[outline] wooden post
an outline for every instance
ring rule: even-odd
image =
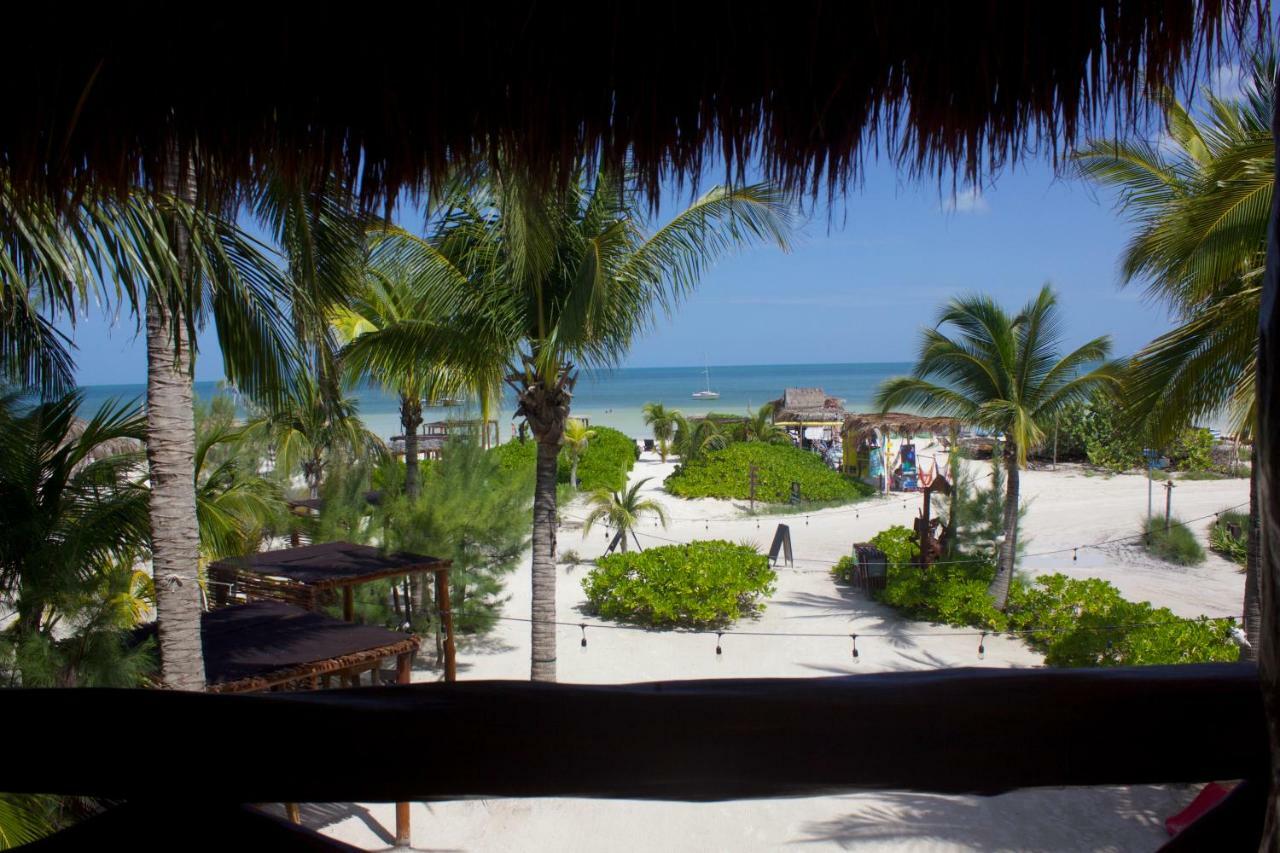
[[[300,808],[298,803],[286,803],[285,806],[287,818],[293,823],[300,825],[301,821]]]
[[[449,578],[449,571],[446,567],[435,572],[437,610],[445,633],[445,682],[456,682],[456,649],[450,599]]]
[[[753,513],[756,497],[757,475],[758,465],[752,464],[749,468],[749,487],[751,510]]]
[[[1166,507],[1165,530],[1166,534],[1170,533],[1171,521],[1171,497],[1174,486],[1172,480],[1165,481],[1166,499]]]
[[[342,587],[343,609],[343,619],[347,622],[354,622],[354,591],[352,585],[346,585]]]
[[[408,802],[396,802],[395,807],[395,847],[410,847],[411,839],[410,812]],[[413,652],[406,652],[397,656],[397,685],[407,685],[411,683],[411,669]]]

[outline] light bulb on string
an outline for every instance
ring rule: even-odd
[[[857,647],[856,642],[857,634],[851,634],[852,652],[852,658],[854,659],[855,663],[860,662],[860,653]]]
[[[1078,557],[1078,548],[1073,548],[1073,561],[1077,561]]]
[[[986,632],[982,632],[977,651],[978,657],[980,660],[985,659],[985,638],[988,634]]]
[[[715,652],[717,656],[722,655],[722,648],[721,644],[722,632],[717,632],[716,635],[717,638],[716,643],[716,647]]]
[[[580,646],[585,649],[587,646],[587,640],[585,630],[586,626],[585,623],[580,623],[580,627],[582,634]]]

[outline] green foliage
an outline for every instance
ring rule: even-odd
[[[81,396],[77,392],[58,399],[27,404],[20,395],[0,394],[0,595],[11,615],[0,634],[0,678],[15,686],[139,686],[154,662],[146,652],[128,647],[125,636],[149,608],[153,595],[149,577],[132,566],[145,559],[149,542],[148,491],[137,479],[145,423],[132,404],[106,403],[85,422],[75,417]]]
[[[677,414],[674,419],[676,424],[674,438],[672,444],[672,451],[681,458],[681,465],[686,466],[700,461],[710,452],[724,447],[732,441],[732,428],[727,426],[718,419],[712,416],[696,419],[690,419]]]
[[[625,487],[628,475],[636,461],[635,442],[623,433],[613,428],[600,426],[592,427],[593,437],[581,456],[578,465],[579,490],[594,491],[600,489],[619,491]],[[488,451],[496,459],[503,470],[513,472],[524,470],[532,472],[536,466],[537,442],[530,440],[525,442],[511,441],[497,446]],[[558,459],[557,483],[569,485],[572,465],[567,452],[563,449]]]
[[[1188,566],[1201,564],[1205,558],[1205,552],[1192,531],[1180,520],[1173,518],[1167,531],[1164,518],[1156,516],[1144,522],[1143,533],[1145,546],[1148,552],[1161,559],[1174,564]]]
[[[1014,584],[1007,613],[1011,630],[1032,631],[1023,635],[1031,646],[1044,653],[1048,666],[1083,667],[1168,664],[1237,660],[1239,651],[1230,637],[1233,620],[1183,619],[1164,608],[1154,608],[1149,602],[1132,602],[1124,599],[1113,585],[1100,579],[1075,580],[1059,574],[1038,577],[1034,584]]]
[[[704,458],[681,465],[664,483],[670,494],[686,498],[748,499],[750,495],[749,470],[752,464],[758,466],[757,501],[783,503],[791,498],[791,482],[799,482],[803,501],[850,501],[870,495],[874,490],[864,484],[847,478],[832,470],[815,454],[787,445],[751,442],[731,444],[706,454]]]
[[[412,500],[402,493],[403,466],[389,466],[367,474],[367,469],[333,470],[327,482],[325,500],[319,521],[320,541],[331,537],[376,543],[392,551],[408,551],[452,560],[450,594],[456,629],[461,632],[483,632],[492,626],[504,587],[504,577],[514,569],[528,541],[533,471],[504,469],[501,456],[480,449],[474,438],[457,438],[446,444],[441,461],[424,467],[418,497]],[[391,593],[391,581],[357,589],[357,615],[364,621],[395,627],[403,623],[403,606]],[[370,485],[381,485],[383,496],[377,506],[371,506],[363,496]],[[421,612],[414,621],[416,630],[428,630],[433,614]]]
[[[1145,466],[1142,440],[1138,432],[1125,421],[1123,412],[1118,403],[1108,396],[1099,395],[1073,411],[1071,421],[1063,420],[1061,425],[1063,433],[1069,433],[1083,442],[1088,462],[1098,467],[1117,472]]]
[[[721,540],[708,540],[601,557],[582,582],[592,611],[606,618],[635,621],[654,626],[685,626],[718,627],[764,608],[761,600],[773,594],[776,577],[766,557],[750,547]]]
[[[1209,525],[1209,543],[1212,550],[1242,566],[1247,564],[1248,534],[1251,522],[1249,514],[1236,511],[1227,511],[1219,514],[1218,518]],[[1233,535],[1230,529],[1231,524],[1239,528],[1239,536]]]
[[[1235,660],[1239,653],[1229,634],[1234,620],[1183,619],[1164,608],[1155,609],[1148,602],[1127,602],[1113,585],[1101,579],[1075,580],[1061,574],[1042,576],[1030,584],[1016,578],[1012,583],[1006,612],[996,611],[986,590],[996,570],[988,560],[972,558],[935,565],[925,572],[910,562],[919,554],[908,528],[896,525],[874,536],[870,543],[886,553],[889,562],[887,587],[876,594],[877,599],[914,619],[999,631],[1015,631],[1046,658],[1047,665],[1070,667],[1161,664]],[[854,558],[844,557],[834,569],[837,578],[851,580]]]
[[[995,629],[1003,627],[1004,617],[995,607],[987,589],[995,573],[995,566],[988,561],[976,558],[939,564],[925,571],[911,562],[920,554],[911,531],[901,526],[894,526],[874,536],[869,542],[884,552],[888,559],[888,581],[885,589],[876,593],[877,599],[903,612],[911,618],[954,625],[971,625]],[[845,571],[852,569],[852,558],[844,558],[850,560]]]
[[[634,441],[618,430],[602,426],[592,428],[596,434],[581,457],[578,469],[578,488],[584,491],[593,491],[601,489],[620,491],[626,487],[628,473],[634,466],[636,459],[636,447]],[[566,463],[566,458],[563,452],[559,462],[562,473]]]
[[[1167,452],[1173,467],[1178,471],[1191,472],[1206,472],[1213,468],[1212,451],[1215,443],[1212,434],[1206,428],[1186,428],[1181,431]]]

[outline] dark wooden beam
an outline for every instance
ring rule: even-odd
[[[0,690],[0,718],[23,721],[24,737],[10,740],[0,770],[0,790],[95,795],[123,799],[277,802],[389,801],[487,796],[581,796],[697,800],[806,795],[863,788],[989,793],[1029,786],[1181,782],[1266,776],[1268,743],[1256,670],[1246,663],[1100,670],[947,670],[815,679],[714,680],[603,686],[468,681],[315,693],[232,696],[144,690]],[[67,737],[88,719],[100,731],[123,731],[145,719],[156,743],[188,737],[193,721],[215,732],[277,732],[292,744],[329,742],[337,733],[393,733],[398,754],[429,758],[431,765],[388,759],[385,738],[347,736],[343,750],[290,749],[288,762],[271,748],[193,759],[187,750],[159,750],[148,763],[119,762],[110,739]]]

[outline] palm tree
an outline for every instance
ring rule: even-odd
[[[1155,442],[1167,442],[1189,423],[1227,410],[1233,432],[1244,439],[1252,438],[1256,421],[1257,332],[1270,210],[1274,191],[1274,141],[1271,128],[1274,100],[1275,55],[1255,57],[1248,95],[1236,103],[1205,93],[1206,115],[1199,120],[1166,91],[1159,102],[1167,117],[1169,140],[1165,145],[1125,140],[1095,140],[1074,156],[1083,176],[1120,191],[1120,206],[1139,225],[1122,256],[1123,282],[1148,281],[1148,296],[1171,307],[1181,323],[1146,346],[1134,357],[1124,396],[1125,408],[1133,421],[1145,428]],[[1250,646],[1241,648],[1242,657],[1253,659],[1259,644],[1261,613],[1257,571],[1258,557],[1257,477],[1251,473],[1250,496],[1251,518],[1243,613]]]
[[[570,457],[571,467],[570,481],[575,490],[578,486],[577,470],[580,459],[585,452],[591,440],[595,438],[596,432],[588,428],[585,422],[576,418],[568,418],[565,423],[564,434],[564,441]]]
[[[143,594],[133,564],[145,556],[149,535],[147,490],[140,481],[144,420],[131,404],[107,403],[84,423],[75,418],[82,396],[76,392],[58,399],[25,406],[17,394],[0,396],[0,558],[0,598],[13,603],[16,618],[5,630],[4,642],[14,651],[11,676],[27,686],[88,684],[136,687],[141,661],[125,652],[122,634],[141,615],[136,596]]]
[[[755,412],[751,414],[743,424],[743,432],[745,440],[769,443],[775,443],[786,438],[786,431],[774,422],[774,403],[766,403]]]
[[[49,316],[74,316],[95,281],[114,282],[117,297],[140,317],[146,332],[148,359],[147,454],[151,480],[152,556],[156,585],[163,682],[178,689],[204,689],[199,627],[198,554],[192,462],[194,451],[191,380],[195,334],[210,316],[216,322],[227,375],[249,394],[265,395],[284,385],[283,376],[293,367],[295,350],[284,305],[294,295],[258,242],[202,204],[196,204],[190,164],[176,160],[166,183],[156,190],[138,189],[120,198],[88,192],[62,204],[53,199],[19,198],[0,175],[0,268],[4,298],[0,314],[0,348],[6,375],[51,392],[68,387],[71,359]]]
[[[669,310],[695,287],[704,269],[717,255],[749,241],[769,239],[786,248],[789,223],[781,195],[766,184],[710,191],[647,237],[643,202],[625,176],[605,170],[589,182],[584,174],[560,190],[547,190],[514,171],[495,170],[444,199],[431,252],[421,253],[422,283],[434,307],[400,332],[399,341],[381,356],[386,366],[399,367],[426,359],[450,363],[474,378],[501,375],[516,394],[516,415],[525,419],[538,445],[532,539],[532,679],[555,680],[555,590],[556,468],[579,366],[615,364],[659,309]]]
[[[668,409],[659,402],[649,402],[643,408],[643,415],[644,423],[652,429],[661,460],[664,464],[670,451],[670,443],[675,431],[676,419],[681,416],[679,411],[672,409]]]
[[[591,510],[583,523],[583,534],[588,534],[596,523],[603,521],[608,528],[618,531],[620,535],[620,550],[625,553],[628,549],[627,537],[637,525],[641,516],[649,514],[656,516],[664,528],[668,523],[668,517],[664,508],[657,500],[639,497],[640,489],[653,478],[644,478],[634,483],[624,493],[601,488],[593,492],[588,500]]]
[[[326,401],[319,382],[309,376],[301,376],[295,382],[295,387],[283,403],[251,419],[244,429],[246,438],[263,443],[273,451],[276,471],[286,479],[300,470],[311,498],[319,498],[325,472],[335,458],[354,460],[385,457],[386,448],[381,439],[367,428],[358,416],[358,403],[347,397]]]
[[[195,462],[197,516],[202,564],[226,557],[240,556],[257,551],[269,530],[281,528],[287,510],[279,484],[257,473],[257,456],[242,449],[244,430],[227,424],[213,424],[201,429],[199,423]]]
[[[418,441],[423,399],[469,392],[481,398],[481,422],[486,425],[495,403],[497,379],[493,378],[488,384],[473,381],[444,364],[427,362],[403,365],[390,372],[380,366],[380,355],[385,341],[394,342],[402,324],[417,320],[429,309],[414,278],[420,272],[414,256],[432,250],[410,234],[394,229],[379,229],[374,235],[361,287],[351,294],[346,305],[333,310],[330,322],[344,348],[338,356],[349,376],[371,379],[398,394],[401,430],[404,436],[406,465],[404,487],[410,498],[418,494],[420,481]],[[487,429],[482,429],[482,441],[487,441]],[[359,338],[360,346],[351,346]]]
[[[712,418],[701,418],[689,419],[676,413],[674,420],[676,425],[673,446],[674,453],[680,457],[682,466],[697,461],[711,451],[722,448],[728,444],[730,439],[719,422]]]
[[[1011,316],[991,299],[980,295],[955,299],[941,310],[935,329],[926,329],[913,375],[886,380],[876,392],[875,404],[884,412],[904,404],[925,413],[952,416],[1003,434],[1002,452],[1007,474],[1002,534],[996,574],[989,589],[998,608],[1005,607],[1017,552],[1019,473],[1029,451],[1041,445],[1049,427],[1063,407],[1118,385],[1123,365],[1109,361],[1110,338],[1094,338],[1063,357],[1059,355],[1061,320],[1054,291],[1047,285],[1018,314]],[[957,334],[950,336],[941,329],[951,325]]]

